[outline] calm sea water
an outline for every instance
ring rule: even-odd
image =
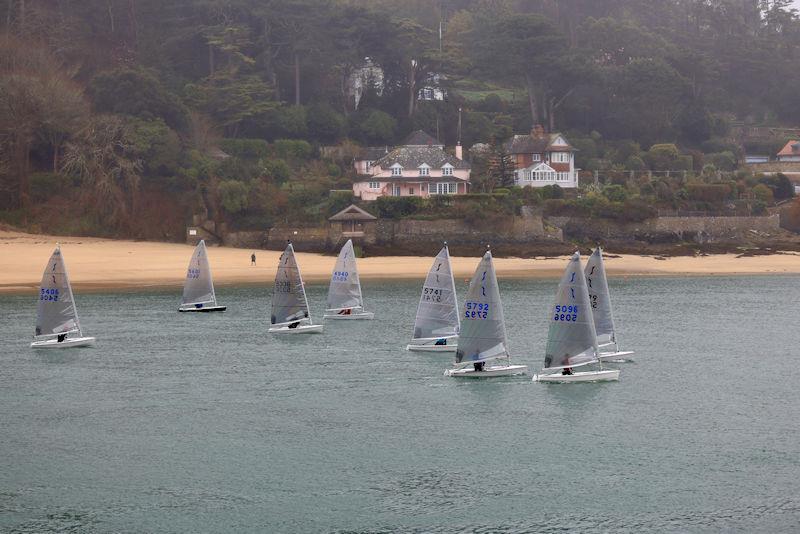
[[[179,292],[77,295],[84,331],[99,338],[97,348],[35,353],[27,347],[35,313],[33,297],[0,296],[0,531],[73,532],[367,532],[500,532],[797,532],[800,527],[800,354],[797,343],[799,288],[797,277],[611,279],[611,287],[622,347],[637,350],[635,363],[624,364],[619,383],[544,385],[519,377],[470,382],[441,376],[452,356],[405,352],[421,283],[365,282],[366,307],[377,314],[372,322],[328,322],[324,335],[284,338],[267,335],[269,288],[218,288],[219,300],[230,308],[226,314],[177,314]],[[510,345],[517,361],[538,369],[543,361],[547,315],[557,281],[501,281]],[[309,295],[315,317],[320,318],[326,287],[314,285]],[[459,280],[458,289],[462,300],[467,286]]]

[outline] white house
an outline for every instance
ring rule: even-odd
[[[541,126],[536,126],[529,135],[514,135],[504,146],[504,150],[512,156],[516,166],[515,177],[515,185],[525,187],[540,187],[556,184],[563,188],[578,188],[578,173],[573,161],[575,150],[561,133],[546,134]]]

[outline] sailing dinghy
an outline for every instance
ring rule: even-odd
[[[78,317],[71,286],[63,257],[60,250],[60,245],[57,245],[47,264],[42,278],[37,306],[37,317],[34,340],[30,345],[31,348],[42,349],[78,347],[84,347],[94,345],[95,337],[87,337],[83,335]]]
[[[589,299],[586,281],[580,261],[580,255],[576,252],[571,258],[558,287],[553,313],[551,314],[543,373],[533,377],[533,381],[546,382],[592,382],[618,380],[620,370],[604,370],[600,361],[596,334]],[[584,366],[590,364],[598,364],[598,370],[572,372],[573,368]]]
[[[527,365],[510,365],[510,356],[508,352],[506,331],[502,306],[495,272],[491,252],[487,250],[477,268],[471,280],[462,317],[463,323],[459,335],[454,368],[444,371],[445,376],[479,378],[523,374],[527,373]],[[503,359],[505,363],[495,362]]]
[[[189,264],[183,292],[182,303],[178,310],[180,312],[206,312],[225,311],[227,306],[219,306],[216,299],[211,272],[208,260],[205,242],[201,240],[195,248]]]
[[[633,355],[635,351],[620,351],[616,337],[608,286],[601,248],[598,246],[589,257],[585,269],[585,274],[600,354],[599,359],[603,361],[613,361],[617,363],[624,362],[626,357]]]
[[[414,325],[413,338],[406,348],[413,351],[452,352],[457,349],[459,327],[460,327],[454,280],[451,267],[448,247],[445,242],[444,246],[436,257],[429,271],[423,287]]]
[[[323,325],[316,325],[312,323],[309,312],[305,290],[301,274],[295,256],[293,246],[290,241],[280,257],[275,279],[272,300],[271,325],[268,332],[279,334],[310,333],[319,333],[323,331]]]
[[[340,319],[344,320],[373,319],[375,313],[363,311],[363,299],[352,241],[349,239],[342,248],[336,262],[331,278],[327,300],[327,307],[322,319]]]

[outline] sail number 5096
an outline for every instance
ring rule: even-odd
[[[554,321],[565,321],[572,322],[577,321],[578,305],[555,305],[555,310]]]
[[[486,319],[488,315],[489,307],[489,303],[469,302],[469,301],[465,303],[465,313],[464,317],[468,319]]]

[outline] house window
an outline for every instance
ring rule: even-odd
[[[423,166],[419,167],[419,175],[422,176],[428,176],[429,174],[429,167],[427,166]]]
[[[445,165],[447,166],[442,167],[442,175],[445,176],[452,176],[453,174],[453,167],[449,165]]]
[[[570,154],[566,152],[555,152],[551,154],[551,161],[558,163],[568,163],[570,160]]]
[[[396,164],[397,165],[392,166],[392,176],[401,176],[402,174],[402,168],[401,166]]]
[[[401,189],[400,185],[394,185],[393,188],[393,195],[396,196],[401,196]]]
[[[435,183],[435,194],[440,195],[453,194],[457,193],[457,183]]]
[[[415,193],[415,191],[413,187],[410,187],[408,191],[409,196],[410,195],[414,195]]]
[[[380,186],[379,182],[369,182],[369,184],[368,184],[370,189],[379,189],[380,187]]]
[[[375,161],[365,161],[365,169],[367,173],[371,172],[372,166],[374,162]]]
[[[541,161],[541,154],[535,153],[536,154],[532,154],[532,161],[537,162]]]

